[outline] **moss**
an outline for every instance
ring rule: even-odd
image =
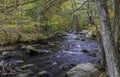
[[[48,36],[41,34],[39,34],[39,39],[47,39],[48,37]]]
[[[55,45],[57,46],[61,46],[63,44],[59,41],[55,41]]]
[[[75,38],[75,40],[82,40],[80,39],[82,38],[79,37]]]

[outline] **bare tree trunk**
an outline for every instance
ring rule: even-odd
[[[101,54],[101,64],[105,69],[106,65],[106,61],[105,50],[104,50],[102,38],[100,33],[99,32],[98,26],[95,24],[94,24],[96,28],[97,38],[98,45],[99,51]]]
[[[22,18],[22,0],[19,0],[20,5],[19,8],[20,21],[20,27],[21,25],[20,31],[23,31],[23,27]]]
[[[23,13],[22,8],[22,1],[24,0],[19,0],[19,19],[20,17],[19,21],[20,29],[20,33],[24,32],[23,31],[23,27],[22,18],[22,11]],[[20,39],[23,37],[19,34],[18,33],[18,37],[16,42],[20,42]]]
[[[14,24],[16,24],[16,17],[15,19],[16,15],[16,6],[14,6],[14,14],[13,12],[14,16]],[[16,0],[13,0],[13,4],[16,5]]]
[[[4,1],[4,17],[3,21],[4,19],[4,24],[6,24],[6,20],[7,10],[6,9],[7,5],[7,1],[5,0]],[[8,40],[8,34],[5,30],[4,32],[5,34],[5,39],[7,43]]]
[[[89,21],[90,24],[93,25],[94,25],[93,16],[93,11],[90,7],[90,3],[91,2],[87,1],[87,13]]]
[[[75,12],[73,15],[73,19],[72,20],[75,25],[76,25],[76,29],[80,30],[78,29],[80,29],[79,20],[78,12]],[[71,0],[73,11],[74,12],[77,7],[76,2],[75,0]]]
[[[114,21],[114,34],[115,48],[115,52],[117,56],[116,57],[117,59],[116,60],[117,64],[120,64],[120,60],[119,61],[120,57],[119,46],[119,8],[120,10],[119,6],[120,7],[119,3],[120,5],[120,0],[115,0],[114,3],[114,12],[115,16]],[[119,68],[120,70],[120,65],[119,65],[118,69],[119,71],[120,73],[120,71]]]
[[[115,61],[119,59],[116,58],[116,56],[119,56],[115,54],[115,52],[114,39],[112,35],[110,20],[109,17],[107,4],[106,0],[97,0],[98,2],[99,15],[100,19],[101,28],[103,43],[105,51],[107,64],[110,76],[111,77],[120,77],[120,71],[119,73],[120,68],[119,70],[119,64]]]
[[[114,36],[115,46],[116,52],[118,55],[119,47],[119,4],[120,0],[115,0],[114,7],[114,12],[115,16],[114,21]]]
[[[40,1],[38,1],[37,8],[37,23],[36,28],[38,33],[37,34],[38,39],[39,38],[40,30],[41,32],[40,27],[40,19],[41,15],[38,13],[41,11],[40,6],[41,6]]]

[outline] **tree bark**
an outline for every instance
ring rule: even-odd
[[[115,61],[119,59],[116,58],[116,56],[119,56],[115,54],[115,52],[114,39],[112,35],[110,20],[109,17],[107,4],[106,0],[97,0],[98,4],[99,15],[100,19],[101,28],[103,43],[105,51],[107,64],[110,76],[111,77],[120,77],[120,71],[119,73],[120,68],[119,70],[119,64]]]
[[[120,63],[119,58],[120,60],[119,53],[120,55],[119,48],[119,8],[120,0],[115,0],[114,3],[114,12],[115,16],[114,21],[114,35],[115,49],[116,55],[119,55],[115,57],[119,60],[116,60],[116,61],[119,65]]]
[[[23,31],[23,27],[22,18],[22,0],[19,0],[20,5],[19,9],[20,21],[20,27],[21,25],[20,31]]]
[[[76,7],[77,9],[76,1],[75,0],[71,0],[72,6],[72,7],[74,14],[73,15],[73,19],[72,20],[75,26],[77,27],[75,28],[79,30],[80,28],[79,21],[79,17],[78,12],[74,12],[75,11]]]

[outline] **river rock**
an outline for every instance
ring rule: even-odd
[[[49,73],[48,72],[44,70],[44,71],[39,72],[36,77],[49,77]]]
[[[2,53],[2,58],[5,59],[10,59],[16,57],[21,57],[22,55],[20,53],[16,52],[8,52],[6,51]]]
[[[92,38],[93,34],[93,31],[89,31],[86,35],[86,38]]]
[[[89,53],[89,51],[85,49],[83,49],[82,52],[85,53]]]
[[[94,67],[94,65],[90,63],[82,63],[84,64],[80,64],[76,66],[66,73],[66,77],[99,77],[100,71]]]
[[[24,65],[20,68],[23,70],[37,70],[37,66],[34,64],[26,64],[28,65]]]
[[[92,53],[88,54],[88,55],[92,57],[96,57],[96,53]]]
[[[30,73],[22,73],[20,74],[19,74],[15,77],[33,77],[28,74]]]
[[[33,46],[27,45],[29,46],[23,46],[22,48],[27,50],[26,54],[28,54],[30,56],[34,56],[40,54],[38,55],[49,53],[49,51],[45,50],[39,50],[33,47]]]
[[[16,74],[12,73],[0,73],[0,77],[16,77]]]
[[[54,33],[49,36],[49,39],[53,40],[54,38],[54,40],[61,39],[65,36],[66,36],[66,33],[62,31],[58,31]]]
[[[29,45],[27,46],[22,46],[23,49],[29,50],[34,52],[38,52],[39,50],[34,48],[34,47]]]

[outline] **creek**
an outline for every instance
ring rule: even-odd
[[[51,77],[65,77],[65,73],[70,69],[76,65],[81,63],[94,62],[100,62],[100,53],[98,51],[98,46],[96,40],[88,39],[82,40],[78,40],[74,39],[77,38],[77,37],[82,35],[78,34],[69,34],[69,32],[63,41],[62,40],[62,45],[58,47],[58,50],[54,52],[53,53],[47,46],[43,47],[45,48],[44,50],[49,52],[50,50],[52,53],[47,54],[43,55],[34,56],[32,57],[23,58],[21,59],[25,62],[21,63],[21,65],[30,64],[32,64],[30,63],[37,65],[38,68],[39,66],[40,71],[45,70],[49,72],[50,76]],[[41,49],[40,45],[38,43],[36,48]],[[83,51],[88,51],[86,52]]]

